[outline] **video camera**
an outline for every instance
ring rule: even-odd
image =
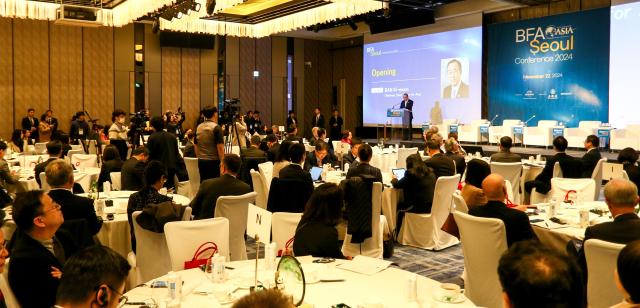
[[[232,124],[235,117],[239,115],[240,109],[240,100],[236,98],[232,99],[228,99],[224,100],[222,109],[220,113],[219,119],[219,123],[224,124]]]

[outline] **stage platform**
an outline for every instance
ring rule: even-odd
[[[511,148],[511,152],[519,154],[526,158],[529,156],[535,156],[539,154],[543,156],[553,156],[555,152],[551,147],[547,149],[540,147],[535,147],[529,146],[525,147],[517,145]],[[499,151],[499,147],[495,145],[465,143],[461,143],[465,151],[473,153],[481,149],[484,156],[488,156]],[[393,144],[408,147],[416,147],[423,151],[424,148],[424,143],[421,139],[416,139],[409,141],[397,139],[393,139],[385,142],[385,145]],[[607,161],[614,162],[617,160],[618,153],[613,153],[609,150],[601,149],[600,152],[603,158],[607,157]],[[582,157],[586,152],[585,150],[575,149],[569,149],[566,153],[574,157]],[[364,139],[364,141],[373,145],[378,143],[377,139]]]

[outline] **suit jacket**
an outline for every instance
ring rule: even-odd
[[[563,152],[559,152],[553,156],[547,158],[545,166],[539,175],[534,179],[545,187],[535,186],[538,192],[545,194],[551,189],[551,185],[550,181],[553,176],[553,170],[555,162],[559,162],[564,178],[580,178],[582,174],[581,167],[581,161],[575,158],[570,156]]]
[[[474,216],[499,219],[503,221],[505,226],[508,247],[519,241],[535,239],[537,240],[537,237],[534,232],[529,221],[527,214],[519,210],[508,208],[504,203],[497,201],[489,201],[486,205],[482,206],[471,207],[469,210],[469,214]]]
[[[144,185],[144,170],[146,166],[146,163],[142,161],[138,161],[137,159],[132,157],[123,163],[121,170],[121,182],[122,190],[135,191],[139,191]]]
[[[455,98],[465,98],[469,96],[469,86],[463,82],[461,80],[460,85],[457,94]],[[448,84],[448,86],[444,88],[443,94],[443,98],[447,99],[451,99],[452,90],[452,86]]]
[[[630,181],[631,181],[636,184],[637,187],[640,187],[640,167],[637,166],[633,164],[624,164],[623,167],[625,171],[626,171]]]
[[[298,121],[296,117],[293,117],[293,118],[289,116],[286,121],[287,127],[285,128],[285,132],[287,128],[294,124],[296,124],[296,126],[299,126]]]
[[[98,181],[98,186],[101,190],[102,188],[102,184],[105,182],[111,182],[110,175],[111,172],[121,172],[123,164],[124,164],[121,160],[117,159],[112,159],[114,160],[104,161],[101,167],[101,168]]]
[[[521,156],[517,154],[509,152],[510,151],[502,151],[492,154],[490,158],[491,162],[512,163],[521,162],[522,160]]]
[[[12,177],[11,172],[8,164],[5,159],[0,159],[0,185],[4,187],[5,189],[9,185],[14,185],[19,183],[19,175],[17,174],[13,176]]]
[[[267,152],[267,156],[268,160],[275,163],[276,155],[278,151],[280,145],[279,143],[275,143],[271,148],[269,148]]]
[[[350,151],[348,151],[350,152],[343,156],[343,159],[344,163],[349,163],[351,165],[356,161],[356,157],[354,157]]]
[[[466,168],[466,162],[464,156],[457,154],[448,152],[443,155],[453,160],[455,163],[456,174],[460,174],[461,176],[463,175]]]
[[[307,154],[304,165],[304,169],[308,171],[312,169],[311,168],[315,166],[317,167],[318,166],[318,162],[317,158],[314,153],[315,152],[311,152]],[[328,154],[323,158],[322,163],[322,165],[327,164],[331,164],[332,166],[336,163],[337,159],[330,153],[326,153]]]
[[[590,178],[598,162],[601,158],[601,153],[595,148],[588,151],[587,152],[581,159],[582,163],[582,177],[585,178]]]
[[[341,139],[342,131],[343,120],[341,116],[336,117],[338,118],[332,116],[330,119],[329,123],[330,127],[330,135],[329,135],[331,140],[339,140]]]
[[[290,164],[280,170],[279,174],[279,178],[283,180],[290,179],[296,179],[304,181],[312,192],[314,188],[312,179],[311,175],[308,171],[304,170],[300,165],[294,164]]]
[[[597,239],[610,242],[624,244],[640,239],[640,218],[634,213],[628,213],[626,214],[619,215],[611,222],[605,222],[586,228],[584,241],[591,239]]]
[[[441,176],[451,176],[455,174],[456,170],[455,171],[454,161],[450,158],[442,154],[435,154],[429,159],[425,160],[426,165],[432,168],[435,173],[437,178]]]
[[[293,244],[293,250],[295,255],[300,256],[308,256],[332,258],[344,258],[341,249],[342,246],[339,241],[336,227],[331,225],[326,224],[319,222],[300,222],[295,233],[295,240]]]
[[[323,115],[321,113],[318,118],[315,114],[313,117],[312,122],[312,126],[310,127],[314,127],[325,128],[325,120]]]
[[[265,158],[267,157],[267,153],[259,149],[252,146],[253,147],[245,148],[247,149],[242,149],[242,154],[243,158]]]
[[[380,169],[372,166],[368,163],[361,162],[357,166],[349,168],[347,175],[347,179],[354,177],[360,177],[363,175],[367,175],[371,176],[375,178],[375,182],[379,182],[382,183],[382,175]]]
[[[76,120],[71,123],[70,134],[70,136],[71,140],[86,139],[89,134],[90,129],[88,123],[85,121],[80,121]],[[82,134],[80,134],[80,130],[82,130]]]
[[[418,176],[414,174],[409,170],[401,180],[394,179],[392,182],[394,188],[404,189],[403,190],[405,204],[410,207],[409,212],[422,214],[431,212],[434,190],[435,189],[436,177],[434,173],[432,172],[422,176]]]
[[[32,127],[36,127],[36,130],[32,131],[31,134],[30,138],[38,140],[38,130],[39,122],[38,118],[34,117],[33,120],[33,126],[31,125],[31,122],[28,117],[24,117],[21,123],[22,129],[27,130],[31,130]]]
[[[229,174],[224,174],[217,178],[208,179],[202,182],[196,195],[190,205],[194,215],[194,219],[205,219],[214,217],[217,199],[222,196],[242,195],[251,192],[249,185]]]
[[[102,219],[97,217],[93,204],[93,200],[85,197],[74,195],[71,191],[64,189],[51,189],[48,194],[56,203],[60,204],[63,217],[67,220],[84,219],[87,223],[90,232],[95,235],[100,229],[102,225]]]
[[[18,301],[22,307],[52,307],[55,303],[57,290],[60,280],[51,276],[51,266],[55,267],[61,271],[63,268],[63,263],[39,242],[17,229],[10,260],[10,270],[8,274],[9,283]],[[61,229],[56,234],[56,238],[63,248],[65,257],[68,259],[77,249],[70,239]]]
[[[176,136],[164,131],[156,132],[150,136],[146,145],[149,151],[149,160],[157,160],[163,163],[167,169],[176,169],[178,165],[178,156],[179,154]]]
[[[401,102],[400,107],[402,109],[406,109],[412,111],[413,106],[414,102],[413,101],[409,99],[406,103],[406,105],[404,100]],[[411,111],[410,115],[410,119],[413,119],[413,114]]]

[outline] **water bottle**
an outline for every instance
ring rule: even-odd
[[[213,258],[212,282],[216,283],[220,283],[224,281],[225,277],[225,257],[221,256],[217,253],[216,253]]]
[[[168,293],[168,297],[172,300],[176,300],[180,298],[181,284],[180,277],[175,272],[171,271],[170,271],[167,276],[166,280],[167,280]]]
[[[107,181],[103,183],[103,192],[106,194],[110,192],[111,190],[111,183]]]
[[[276,266],[276,259],[277,255],[276,246],[277,246],[275,242],[272,242],[266,245],[265,246],[265,266],[267,270],[274,270]]]
[[[417,275],[413,274],[407,279],[407,303],[416,302],[417,300]]]

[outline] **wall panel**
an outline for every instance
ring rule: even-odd
[[[271,101],[272,91],[271,87],[272,83],[272,75],[271,62],[272,58],[271,54],[272,50],[272,41],[270,37],[259,39],[256,40],[256,70],[260,71],[260,76],[255,79],[255,90],[256,94],[255,99],[255,109],[260,111],[263,124],[271,125]]]
[[[181,96],[181,52],[180,48],[168,47],[162,47],[162,111],[165,112],[169,110],[176,111],[179,106],[180,108]]]
[[[70,116],[83,108],[83,83],[82,42],[82,27],[57,26],[52,23],[49,28],[51,41],[50,46],[50,62],[51,78],[50,82],[51,104],[51,108],[59,119],[59,128],[65,132],[70,130]],[[101,119],[103,123],[110,123]]]
[[[299,130],[299,133],[308,138],[311,136],[311,121],[315,115],[313,111],[318,105],[319,89],[318,85],[320,70],[321,70],[318,59],[319,50],[321,42],[316,40],[305,40],[304,45],[304,106],[304,110],[298,112],[298,114],[303,113],[304,115],[304,119],[309,119],[304,123],[305,129],[303,130]]]
[[[47,21],[40,21],[20,19],[14,19],[14,53],[14,78],[15,94],[14,99],[16,126],[20,125],[20,121],[26,114],[28,108],[32,108],[36,109],[36,114],[42,114],[42,112],[49,108],[49,32]]]
[[[183,126],[184,128],[191,127],[196,121],[199,115],[200,105],[200,49],[186,49],[182,49],[182,68],[181,72],[182,80],[182,98],[181,103],[182,109],[186,114],[186,120]]]
[[[83,28],[83,60],[84,82],[84,110],[88,112],[95,119],[100,119],[100,123],[105,124],[111,123],[111,115],[114,109],[114,49],[113,28],[101,27],[99,28]]]
[[[13,51],[12,28],[13,28],[12,19],[0,18],[0,121],[3,123],[0,126],[0,138],[6,140],[10,139],[13,130],[15,126],[13,121],[14,117],[13,92]]]
[[[256,40],[249,38],[240,38],[239,47],[239,96],[241,103],[241,112],[245,113],[249,110],[255,110],[255,80],[253,76],[253,72],[255,68],[256,54]]]

